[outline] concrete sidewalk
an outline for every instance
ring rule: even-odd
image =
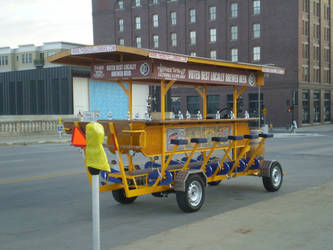
[[[162,250],[177,249],[263,249],[283,250],[288,249],[332,249],[333,241],[332,233],[333,229],[333,181],[319,186],[281,196],[265,201],[254,204],[212,217],[187,225],[154,235],[126,245],[117,247],[112,249],[124,250],[127,249],[158,249]]]

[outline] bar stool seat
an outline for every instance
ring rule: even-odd
[[[267,134],[262,133],[258,135],[260,136],[258,137],[267,138],[272,138],[273,136],[273,134]]]
[[[179,145],[187,145],[188,143],[189,142],[185,139],[171,139],[170,144]]]
[[[248,134],[244,135],[244,138],[249,139],[256,139],[260,136],[259,135],[253,134]]]
[[[191,138],[191,143],[199,143],[197,144],[202,143],[207,143],[208,142],[207,138]]]
[[[219,142],[224,142],[228,141],[228,138],[226,137],[212,137],[212,139],[211,137],[212,141]]]
[[[231,140],[243,140],[244,137],[242,136],[228,136],[228,139]]]

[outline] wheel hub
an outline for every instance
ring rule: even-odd
[[[199,205],[200,202],[202,198],[202,188],[199,182],[198,181],[194,181],[189,185],[188,190],[188,199],[191,206],[195,207],[195,206]]]
[[[274,168],[272,171],[272,182],[274,186],[279,186],[280,183],[282,178],[281,179],[282,175],[282,174],[279,168]]]

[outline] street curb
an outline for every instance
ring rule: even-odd
[[[0,146],[14,146],[19,145],[23,146],[37,144],[68,144],[72,141],[70,139],[66,140],[48,140],[32,141],[28,141],[10,142],[5,142],[1,143],[0,141]]]

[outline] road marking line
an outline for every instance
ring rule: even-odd
[[[60,173],[48,174],[40,176],[25,177],[21,178],[5,180],[4,181],[0,181],[0,185],[5,184],[10,184],[22,182],[26,181],[30,181],[46,179],[58,177],[67,176],[77,174],[81,174],[86,172],[86,170],[73,170],[75,171],[71,171]]]
[[[322,142],[306,142],[302,143],[294,144],[279,146],[268,146],[267,149],[284,149],[291,148],[299,146],[307,145],[311,145],[322,144]]]

